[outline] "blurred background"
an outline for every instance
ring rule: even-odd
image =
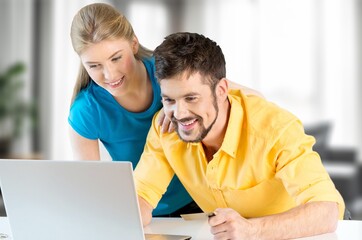
[[[69,142],[67,120],[71,96],[80,60],[72,49],[69,35],[71,22],[74,15],[82,6],[95,2],[107,2],[119,8],[132,24],[140,42],[152,50],[169,34],[178,31],[200,32],[216,41],[224,51],[227,64],[227,77],[231,80],[262,92],[265,97],[297,115],[305,125],[307,133],[315,136],[318,141],[314,149],[320,153],[322,160],[350,210],[354,219],[362,219],[362,126],[362,71],[360,67],[362,59],[362,0],[116,0],[110,1],[72,0],[0,0],[0,158],[49,159],[72,160],[72,153]]]

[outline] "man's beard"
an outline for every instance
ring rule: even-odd
[[[218,116],[219,110],[218,106],[216,102],[216,98],[214,97],[213,105],[216,113],[213,121],[207,129],[203,124],[203,120],[201,116],[197,115],[196,116],[191,118],[189,117],[178,120],[174,117],[173,118],[173,115],[171,120],[175,127],[175,130],[182,141],[187,142],[197,143],[202,141],[207,135],[210,131],[215,123]],[[182,137],[179,130],[178,126],[178,122],[186,122],[191,120],[196,118],[197,122],[200,126],[200,131],[196,138],[191,140],[188,140]],[[188,132],[183,132],[184,135],[190,135],[194,132],[192,131]]]

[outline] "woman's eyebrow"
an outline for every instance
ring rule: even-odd
[[[119,53],[123,51],[122,49],[120,50],[119,50],[112,54],[108,59],[111,59],[112,58]],[[87,61],[84,63],[89,64],[96,64],[99,62],[93,61]]]

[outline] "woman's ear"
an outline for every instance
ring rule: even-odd
[[[139,46],[139,42],[137,37],[135,36],[134,36],[131,43],[132,50],[134,55],[136,55],[138,52]]]

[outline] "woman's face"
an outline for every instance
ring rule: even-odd
[[[138,42],[135,37],[134,40],[130,41],[124,39],[110,40],[104,40],[98,43],[90,45],[86,50],[81,53],[80,56],[82,63],[89,75],[97,84],[105,89],[114,96],[118,96],[127,92],[135,75],[137,62],[134,55],[138,50]]]

